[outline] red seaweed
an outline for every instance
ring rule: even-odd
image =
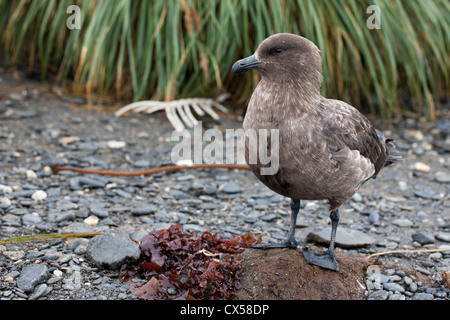
[[[195,299],[201,300],[208,299],[231,299],[235,290],[240,289],[239,277],[245,268],[238,255],[251,244],[261,243],[261,236],[253,234],[248,234],[227,238],[208,232],[204,232],[200,235],[183,233],[181,225],[173,225],[166,229],[158,230],[144,237],[140,243],[141,255],[138,261],[132,264],[126,264],[121,267],[120,274],[125,280],[137,277],[148,280],[144,285],[130,284],[130,291],[141,299],[154,300]]]

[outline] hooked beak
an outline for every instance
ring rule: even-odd
[[[241,74],[245,72],[250,70],[257,69],[264,61],[257,60],[255,56],[256,55],[252,55],[248,57],[240,60],[234,63],[231,70],[233,75],[236,74]]]

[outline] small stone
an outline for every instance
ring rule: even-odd
[[[111,140],[113,141],[108,141],[107,143],[107,147],[113,149],[117,149],[124,148],[126,145],[127,144],[123,141],[119,141]]]
[[[424,189],[416,190],[414,194],[419,197],[426,199],[433,199],[436,195],[436,191],[430,188],[426,188]]]
[[[418,289],[418,287],[416,283],[412,282],[413,283],[409,284],[409,291],[411,291],[413,293],[417,291]]]
[[[418,266],[415,266],[415,269],[420,272],[426,275],[431,275],[431,272],[426,269],[422,268]]]
[[[344,228],[340,228],[336,236],[336,246],[343,248],[357,248],[367,246],[375,243],[375,239],[360,231]],[[331,228],[324,229],[314,230],[307,234],[306,240],[313,241],[321,243],[328,244],[331,234]]]
[[[403,278],[403,280],[405,283],[405,284],[409,286],[412,282],[413,281],[410,277],[406,276]]]
[[[67,234],[71,234],[90,233],[96,231],[95,229],[89,226],[84,223],[80,222],[74,222],[66,226],[61,229],[60,233]]]
[[[397,282],[403,279],[398,275],[391,275],[393,276],[389,276],[389,281],[392,282]]]
[[[53,271],[53,275],[56,277],[61,277],[63,276],[63,272],[57,269]]]
[[[383,287],[385,290],[394,292],[396,291],[402,293],[406,290],[400,285],[396,283],[390,282],[388,282],[383,284]]]
[[[435,240],[434,236],[425,234],[418,232],[416,232],[412,234],[412,236],[413,240],[421,244],[422,245],[433,244]]]
[[[234,182],[230,182],[223,185],[222,190],[225,193],[229,194],[233,194],[242,192],[242,187],[236,183]]]
[[[362,195],[361,197],[360,192],[359,194],[358,192],[354,194],[352,198],[353,201],[358,202],[362,202],[363,200]]]
[[[153,213],[157,211],[157,207],[154,205],[148,205],[144,204],[137,207],[132,208],[131,210],[131,214],[136,215],[134,216],[147,215]]]
[[[5,209],[11,206],[11,200],[5,197],[1,197],[3,198],[0,198],[0,209]]]
[[[17,281],[17,286],[25,292],[32,292],[35,286],[47,280],[50,276],[47,266],[44,264],[32,264],[26,266],[22,271],[18,280]]]
[[[136,161],[133,164],[134,167],[141,168],[149,168],[150,166],[150,162],[148,160],[144,159],[140,159]]]
[[[2,218],[2,221],[4,225],[15,226],[20,226],[21,224],[21,217],[17,215],[7,213],[9,214],[5,214]]]
[[[396,219],[391,223],[393,224],[403,228],[411,227],[413,224],[414,223],[407,219]]]
[[[77,136],[65,136],[67,137],[62,137],[58,140],[59,144],[63,145],[64,146],[75,142],[79,142],[80,140],[81,139]]]
[[[397,275],[401,277],[405,277],[405,272],[402,270],[398,270],[394,273]]]
[[[450,232],[440,232],[436,234],[436,238],[439,240],[446,242],[450,242]]]
[[[187,175],[177,176],[176,180],[181,182],[184,181],[189,181],[195,179],[195,176],[191,174]]]
[[[411,129],[406,129],[408,130],[404,130],[404,134],[406,138],[415,140],[419,141],[423,141],[425,138],[424,134],[419,130]]]
[[[58,259],[57,258],[58,263],[65,263],[69,262],[72,258],[72,254],[61,254],[61,257],[60,255]]]
[[[404,295],[400,294],[393,294],[389,296],[388,299],[389,300],[406,300],[406,297]]]
[[[26,214],[22,216],[22,223],[25,225],[34,225],[38,224],[42,222],[42,218],[36,213],[31,213],[33,214]]]
[[[437,171],[434,175],[435,180],[441,183],[450,183],[450,173],[447,171]]]
[[[32,180],[37,179],[37,174],[32,170],[26,170],[26,180]]]
[[[131,240],[128,234],[122,231],[114,230],[108,230],[91,239],[88,244],[86,254],[87,258],[97,266],[109,269],[115,269],[127,262],[132,262],[137,260],[140,256],[140,249],[138,244]]]
[[[16,250],[18,251],[3,251],[2,254],[9,259],[10,259],[14,261],[20,260],[25,256],[25,252],[21,250]]]
[[[368,300],[385,300],[387,299],[389,295],[387,291],[383,290],[378,290],[373,292],[368,296]]]
[[[184,224],[183,227],[184,230],[189,231],[200,233],[202,233],[206,230],[201,226],[196,224]]]
[[[4,185],[0,184],[0,192],[4,194],[10,194],[14,191],[13,190],[11,187]]]
[[[395,273],[395,269],[387,269],[383,272],[385,272],[386,276],[389,276],[387,277],[394,275]]]
[[[386,200],[394,202],[405,202],[406,200],[406,198],[400,195],[394,194],[383,194],[382,197]]]
[[[426,173],[430,171],[430,166],[424,163],[420,162],[416,162],[414,165],[414,170],[421,172],[422,172]]]
[[[99,218],[97,216],[93,215],[89,216],[88,218],[84,219],[84,223],[88,225],[89,226],[96,226],[99,222]]]
[[[39,202],[45,200],[47,197],[47,193],[45,191],[41,190],[38,190],[34,192],[31,197],[34,201],[38,201]]]
[[[265,215],[260,218],[263,222],[264,221],[268,222],[274,220],[277,216],[275,214],[271,213],[266,215]]]
[[[428,216],[427,212],[420,210],[416,212],[416,215],[420,217],[426,217]]]
[[[84,177],[80,177],[78,181],[79,181],[80,184],[86,187],[97,188],[103,188],[106,186],[107,182],[102,180],[98,178],[94,179],[95,178]]]
[[[435,261],[437,261],[441,259],[442,258],[442,254],[440,252],[436,252],[431,254],[430,253],[429,258]]]
[[[442,298],[446,298],[447,296],[446,292],[443,290],[438,290],[440,291],[436,291],[434,294],[435,297]]]
[[[377,226],[381,225],[380,224],[379,218],[380,218],[379,212],[376,210],[372,210],[369,215],[369,221],[372,225]]]
[[[89,204],[89,208],[90,212],[96,216],[101,218],[105,218],[109,216],[109,212],[108,210],[104,208],[103,204],[94,202],[94,203]]]
[[[415,293],[413,297],[411,298],[414,300],[433,300],[434,298],[435,297],[431,294],[426,293],[422,293],[418,292],[420,293]]]
[[[28,300],[35,300],[42,296],[45,292],[46,293],[48,287],[47,286],[44,282],[43,284],[38,285],[34,290],[32,294],[30,295]]]
[[[173,288],[171,288],[171,287],[167,289],[167,293],[170,295],[174,295],[177,294],[177,290]]]

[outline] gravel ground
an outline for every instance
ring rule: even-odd
[[[170,151],[174,144],[170,139],[172,129],[164,115],[130,115],[120,118],[113,117],[113,108],[86,109],[84,99],[70,97],[26,79],[20,73],[10,74],[2,71],[0,78],[0,191],[0,240],[23,235],[57,233],[88,233],[100,230],[104,233],[96,238],[83,237],[72,240],[61,239],[0,245],[0,299],[137,299],[129,290],[129,284],[120,278],[116,267],[136,255],[136,243],[127,241],[129,235],[137,241],[150,231],[180,223],[185,231],[201,233],[207,231],[226,236],[251,232],[261,234],[264,241],[281,241],[288,230],[289,200],[274,193],[257,181],[250,172],[223,169],[184,171],[136,177],[120,177],[89,175],[67,172],[51,175],[51,167],[57,162],[71,166],[128,171],[156,167],[170,163]],[[424,127],[411,119],[384,130],[386,135],[395,138],[399,147],[405,152],[406,162],[383,170],[376,180],[370,181],[342,208],[337,240],[341,252],[349,251],[365,255],[390,250],[450,249],[449,155],[450,149],[450,119],[447,114],[431,126]],[[372,266],[362,281],[367,299],[395,300],[416,299],[449,299],[450,251],[429,253],[398,253],[379,257],[388,268]],[[304,201],[302,205],[296,236],[319,244],[328,238],[322,229],[329,227],[327,205],[320,201]],[[224,120],[218,123],[207,124],[219,128],[239,128],[238,120]],[[99,247],[109,244],[114,253],[112,258],[103,256]],[[4,91],[19,86],[25,86],[20,90]]]

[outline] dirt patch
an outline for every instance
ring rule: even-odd
[[[288,249],[276,249],[266,250],[246,249],[241,255],[246,267],[241,277],[242,289],[236,292],[235,299],[242,300],[256,299],[261,300],[365,300],[364,292],[365,288],[363,281],[366,273],[367,261],[364,256],[346,252],[336,252],[336,258],[340,267],[340,272],[326,270],[319,267],[307,264],[300,250]],[[321,250],[316,248],[312,250]]]

